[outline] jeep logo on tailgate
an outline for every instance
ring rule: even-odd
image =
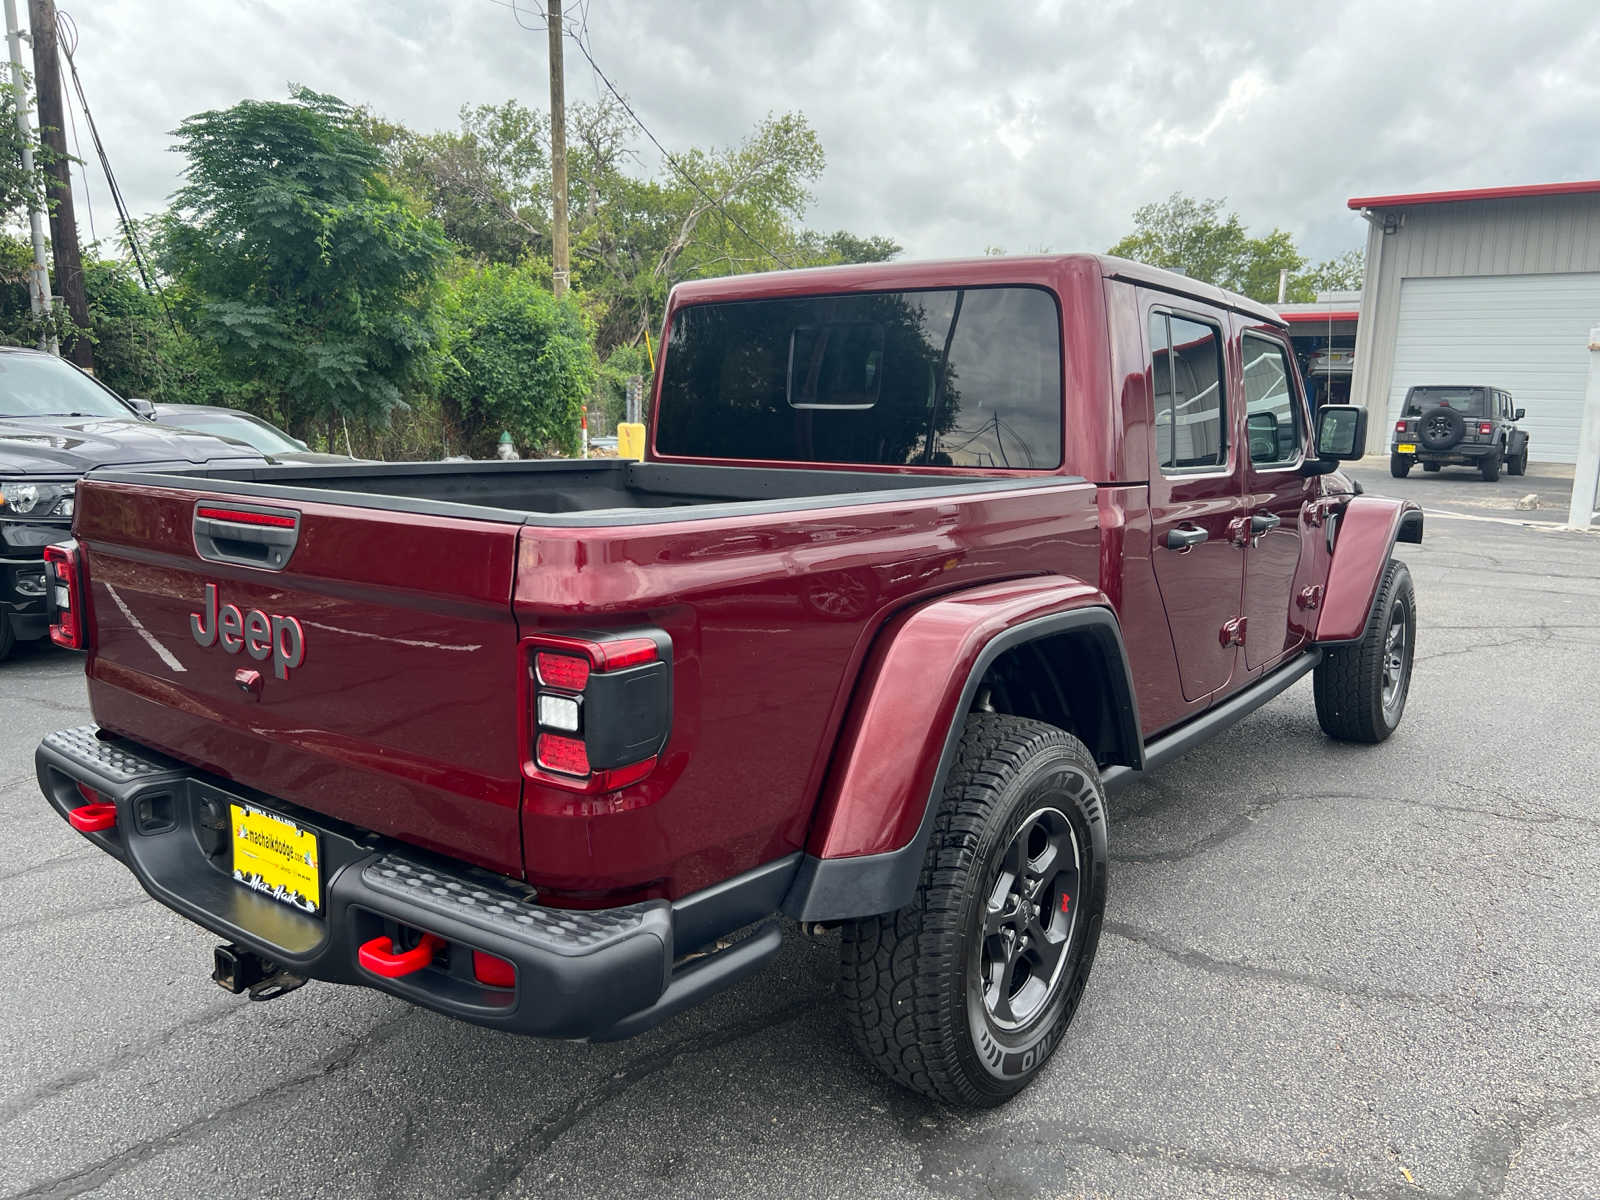
[[[233,603],[219,607],[217,585],[206,583],[202,612],[190,613],[190,630],[196,642],[204,648],[218,643],[228,654],[238,654],[242,648],[254,659],[260,661],[271,657],[274,676],[287,680],[291,668],[299,667],[304,661],[304,636],[300,622],[293,617],[270,614],[258,609],[243,611]]]

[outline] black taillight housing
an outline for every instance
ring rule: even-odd
[[[50,639],[58,646],[81,651],[86,645],[87,620],[84,599],[82,556],[76,540],[46,546],[43,553],[46,573],[46,605],[48,614]]]
[[[585,793],[609,792],[640,781],[653,770],[670,733],[672,706],[672,643],[666,632],[654,629],[633,629],[615,633],[568,633],[530,636],[524,639],[527,748],[524,754],[524,773],[541,782]]]

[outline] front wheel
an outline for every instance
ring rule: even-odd
[[[1507,469],[1510,476],[1519,477],[1525,474],[1528,458],[1528,447],[1525,443],[1516,456],[1507,460]]]
[[[1402,479],[1407,477],[1414,461],[1410,456],[1392,452],[1390,466],[1391,474],[1394,478]]]
[[[1314,673],[1314,697],[1319,724],[1329,736],[1346,741],[1376,743],[1388,739],[1402,718],[1408,694],[1415,647],[1416,615],[1414,591],[1407,567],[1398,560],[1389,560],[1362,638],[1354,644],[1329,647]]]
[[[862,1053],[895,1081],[942,1103],[971,1107],[994,1107],[1017,1093],[1035,1077],[1060,1042],[1079,1002],[1093,962],[1104,911],[1107,868],[1105,800],[1095,759],[1077,737],[1051,725],[1006,715],[980,713],[969,716],[939,804],[915,899],[900,911],[850,922],[843,930],[841,984],[847,1022]]]

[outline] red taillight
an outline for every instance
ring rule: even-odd
[[[614,671],[655,661],[659,658],[659,651],[655,642],[647,638],[639,638],[597,643],[596,647],[600,653],[601,670]]]
[[[537,635],[524,642],[530,668],[524,698],[527,735],[523,772],[540,783],[591,794],[616,790],[644,779],[654,768],[671,726],[671,643],[666,634],[654,631],[645,637],[636,629],[631,636],[577,635]]]
[[[536,761],[540,767],[572,776],[587,776],[590,772],[590,764],[585,743],[579,739],[548,733],[539,733],[536,746]]]
[[[1487,435],[1493,432],[1493,427],[1491,423],[1483,422],[1478,425],[1478,432],[1482,435]]]
[[[581,691],[586,685],[592,669],[588,659],[560,653],[539,652],[536,656],[535,666],[540,682],[548,686],[573,691]]]
[[[1396,423],[1395,428],[1397,432],[1405,432],[1407,428],[1407,422],[1404,420],[1398,420]]]
[[[511,988],[515,986],[515,969],[513,964],[507,960],[481,951],[473,950],[473,969],[475,978],[481,983],[490,986],[504,988]]]
[[[46,546],[44,550],[50,606],[55,616],[48,633],[55,644],[71,649],[84,649],[84,630],[81,579],[76,542]]]

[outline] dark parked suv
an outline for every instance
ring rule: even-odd
[[[1526,415],[1523,408],[1512,408],[1512,397],[1504,390],[1486,386],[1419,386],[1409,389],[1401,416],[1396,422],[1391,448],[1391,475],[1405,479],[1414,463],[1421,462],[1426,471],[1436,472],[1446,465],[1476,466],[1486,481],[1498,480],[1502,464],[1512,476],[1524,475],[1528,457],[1528,434],[1514,425]]]

